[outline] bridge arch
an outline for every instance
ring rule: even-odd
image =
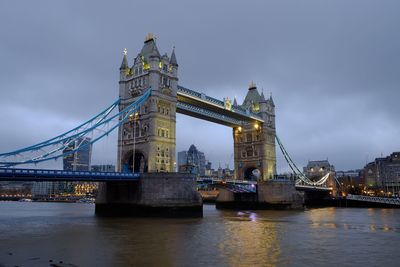
[[[257,181],[257,177],[254,176],[253,173],[254,170],[257,170],[257,168],[253,166],[249,167],[244,171],[244,179],[247,180]]]
[[[126,172],[132,172],[133,167],[134,165],[134,172],[137,173],[143,173],[148,172],[148,163],[147,158],[144,153],[143,151],[139,150],[136,149],[134,154],[132,149],[131,151],[126,152],[123,158],[123,171]],[[133,165],[133,161],[134,159],[134,163]]]

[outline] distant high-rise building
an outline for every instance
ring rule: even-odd
[[[90,142],[90,138],[84,138],[80,138],[68,144],[66,148],[63,151],[64,154],[71,152],[63,158],[63,169],[70,171],[90,171],[91,155],[92,146]],[[79,188],[90,188],[90,190],[97,187],[97,183],[75,182],[53,182],[53,194],[82,194],[76,191],[83,191]],[[72,151],[78,148],[81,148],[77,151],[73,152]]]
[[[179,170],[179,166],[185,165],[187,164],[188,152],[189,151],[181,151],[179,152],[178,153],[178,168]]]
[[[186,172],[195,174],[198,176],[205,176],[206,171],[205,156],[203,152],[198,151],[196,147],[192,144],[189,149],[188,151],[182,151],[178,153],[178,168],[180,172]]]
[[[207,176],[211,177],[212,175],[212,164],[211,162],[207,162],[206,166],[205,167],[205,176]]]
[[[63,153],[67,153],[79,147],[81,148],[75,152],[65,156],[63,160],[63,169],[71,171],[90,171],[91,155],[92,146],[90,142],[90,138],[79,138],[73,142],[68,145],[63,151]]]

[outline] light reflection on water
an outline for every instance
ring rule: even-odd
[[[219,243],[219,251],[226,259],[230,266],[264,266],[267,264],[276,265],[280,252],[280,245],[277,239],[277,223],[259,220],[256,212],[238,212],[237,217],[226,217],[224,225],[225,231],[224,240]]]
[[[95,218],[94,213],[94,205],[83,204],[0,202],[0,266],[46,266],[59,261],[77,266],[316,266],[396,266],[400,258],[398,251],[400,240],[400,210],[378,209],[342,209],[330,208],[301,211],[217,211],[213,205],[204,205],[204,218],[192,219],[118,218]]]

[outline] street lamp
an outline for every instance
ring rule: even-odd
[[[129,121],[132,123],[133,127],[133,144],[132,161],[132,173],[136,172],[135,171],[135,146],[136,128],[136,121],[139,117],[139,112],[137,111],[133,114],[129,115]]]

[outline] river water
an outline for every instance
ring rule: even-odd
[[[0,202],[0,266],[167,266],[365,266],[400,266],[400,210],[386,209],[325,208],[302,211],[217,211],[213,205],[204,205],[204,218],[192,219],[123,218],[99,218],[94,216],[94,205],[81,203],[52,203]]]

